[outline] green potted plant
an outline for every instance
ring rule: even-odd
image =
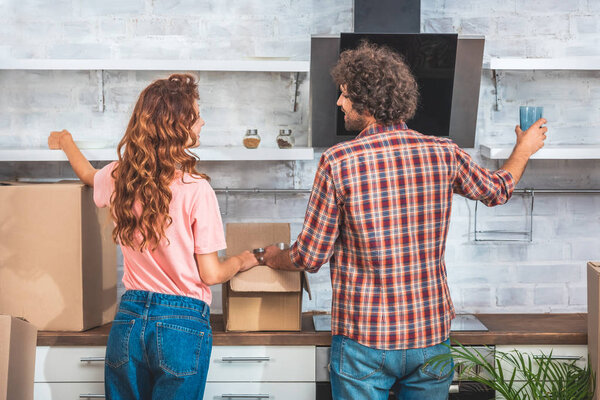
[[[552,354],[535,356],[515,350],[508,352],[502,352],[496,351],[493,363],[486,360],[485,354],[474,348],[467,348],[455,341],[450,353],[433,358],[428,362],[434,364],[442,363],[444,366],[454,361],[454,368],[459,370],[459,379],[466,379],[484,384],[495,390],[499,398],[511,400],[585,400],[593,398],[595,387],[594,374],[589,364],[583,368],[575,365],[575,361],[566,362],[553,359]],[[475,369],[483,372],[475,374]],[[488,348],[491,353],[495,350]]]

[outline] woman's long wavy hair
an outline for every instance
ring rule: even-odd
[[[142,251],[147,248],[156,248],[165,235],[165,229],[173,222],[169,214],[169,207],[172,196],[169,186],[175,177],[178,170],[208,179],[206,175],[198,173],[195,168],[197,159],[186,150],[191,147],[197,145],[197,137],[191,129],[199,117],[193,103],[199,99],[196,80],[191,74],[174,74],[165,79],[157,80],[142,91],[137,102],[125,133],[118,146],[119,161],[112,173],[115,185],[110,208],[116,226],[113,232],[113,240],[127,246]],[[134,214],[134,206],[138,201],[141,206],[141,215]]]
[[[341,53],[339,60],[330,73],[338,86],[345,86],[348,97],[351,101],[354,109],[360,114],[370,113],[379,124],[390,124],[410,120],[414,115],[417,109],[419,92],[416,81],[409,68],[399,54],[384,46],[379,46],[363,40],[357,49],[347,50]]]

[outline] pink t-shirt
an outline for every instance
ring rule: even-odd
[[[121,246],[124,259],[124,270],[123,283],[127,290],[140,290],[198,298],[210,305],[212,298],[210,288],[201,280],[194,255],[210,253],[226,248],[222,222],[216,195],[207,181],[185,173],[183,182],[180,175],[174,179],[170,186],[172,198],[169,208],[169,214],[173,223],[165,229],[165,235],[169,242],[164,238],[155,250],[146,249],[142,252],[126,246]],[[94,201],[98,207],[107,207],[110,203],[110,198],[114,190],[114,181],[110,174],[118,162],[113,162],[97,172],[94,178]],[[134,206],[135,214],[140,215],[141,203]]]

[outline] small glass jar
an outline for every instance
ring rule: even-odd
[[[278,147],[282,149],[288,149],[293,147],[295,142],[294,138],[292,135],[292,130],[290,129],[287,130],[283,129],[279,129],[279,134],[276,139]]]
[[[246,148],[250,149],[254,149],[258,147],[260,143],[261,139],[258,133],[257,129],[248,129],[243,139],[243,144]]]

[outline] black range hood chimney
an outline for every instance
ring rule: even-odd
[[[421,7],[420,0],[354,0],[354,33],[420,33],[420,17]]]
[[[329,73],[338,60],[341,42],[340,35],[312,35],[311,42],[309,105],[310,111],[309,138],[308,145],[320,148],[328,147],[345,140],[349,140],[353,136],[337,135],[337,117],[338,113],[336,102],[339,93]],[[474,147],[484,44],[484,36],[467,36],[457,35],[457,41],[449,127],[447,136],[461,147]],[[354,0],[354,34],[381,34],[385,35],[404,34],[419,36],[439,35],[441,36],[449,34],[420,34],[421,19],[420,15],[421,7],[420,0]],[[412,121],[408,121],[409,128]]]

